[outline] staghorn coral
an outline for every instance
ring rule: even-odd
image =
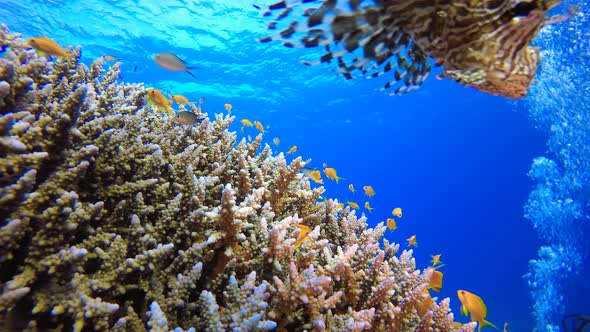
[[[348,208],[339,210],[335,201],[317,202],[324,189],[310,189],[309,181],[299,172],[305,164],[299,157],[288,164],[282,153],[274,158],[267,144],[260,152],[262,135],[249,144],[227,129],[234,117],[216,115],[214,122],[207,119],[197,126],[179,126],[164,114],[143,106],[144,91],[142,85],[118,83],[118,64],[104,71],[99,60],[88,68],[75,60],[48,62],[24,46],[22,39],[1,27],[0,42],[10,48],[0,61],[1,110],[0,125],[0,244],[0,329],[32,331],[55,329],[133,331],[195,331],[312,330],[473,331],[473,324],[453,325],[447,299],[433,304],[422,314],[415,307],[423,300],[429,274],[417,271],[410,250],[398,254],[399,246],[384,241],[382,250],[378,245],[385,229],[382,224],[368,230],[365,220]],[[301,222],[314,229],[300,248],[294,246]]]

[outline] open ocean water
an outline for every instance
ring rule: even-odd
[[[201,1],[154,1],[0,0],[0,21],[26,38],[45,35],[64,45],[81,45],[84,64],[108,53],[122,61],[122,80],[187,96],[191,101],[204,97],[203,109],[211,114],[224,112],[223,103],[231,103],[236,120],[230,129],[241,132],[240,119],[259,120],[267,129],[264,141],[277,153],[296,145],[299,149],[287,159],[300,155],[312,159],[311,167],[322,169],[324,163],[345,179],[337,183],[324,178],[325,197],[358,202],[371,227],[391,217],[392,208],[400,207],[404,210],[396,231],[387,231],[386,238],[405,247],[408,236],[417,235],[418,247],[413,250],[419,268],[429,267],[431,255],[442,254],[444,285],[438,298],[449,297],[456,319],[465,323],[469,319],[459,314],[458,288],[479,294],[488,306],[488,319],[501,330],[505,321],[509,331],[553,330],[544,323],[559,324],[564,314],[590,314],[589,250],[590,148],[590,14],[587,3],[564,3],[555,8],[556,13],[564,12],[567,4],[580,5],[583,10],[565,22],[546,27],[535,42],[545,50],[537,78],[527,97],[517,101],[488,95],[446,79],[437,81],[433,72],[421,88],[406,95],[390,97],[377,90],[383,80],[345,79],[334,71],[334,63],[308,67],[299,62],[319,55],[318,51],[284,48],[280,42],[261,44],[255,40],[267,35],[266,20],[250,1],[236,0]],[[185,73],[165,71],[151,59],[158,52],[173,52],[193,66],[196,79]],[[534,160],[547,172],[535,178],[528,175]],[[542,245],[554,254],[531,265]],[[371,185],[377,194],[370,199],[363,195],[362,186]],[[243,136],[256,136],[256,128],[245,128]],[[566,212],[562,203],[570,198],[574,207]],[[374,209],[371,213],[361,206],[368,200]],[[546,235],[547,229],[568,229],[551,235]],[[556,166],[550,173],[545,167],[550,159]],[[356,193],[349,192],[348,185],[354,184]],[[559,247],[569,253],[560,258]],[[281,140],[278,146],[271,141],[277,136]],[[268,5],[272,1],[258,1],[257,5]]]

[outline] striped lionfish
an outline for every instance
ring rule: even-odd
[[[277,24],[296,9],[301,9],[302,20],[294,21],[274,35],[259,39],[263,43],[281,39],[286,47],[307,48],[321,46],[326,47],[326,52],[316,61],[303,63],[309,65],[314,65],[335,59],[338,64],[337,70],[350,80],[354,75],[375,78],[393,70],[393,77],[381,90],[398,87],[388,95],[401,95],[419,87],[431,72],[431,63],[444,68],[439,78],[449,78],[487,93],[514,98],[524,97],[537,69],[540,53],[539,49],[529,45],[543,26],[563,20],[556,17],[546,17],[548,11],[562,0],[374,0],[367,4],[362,0],[284,0],[264,8],[263,16],[270,16],[275,10],[282,10],[268,26],[270,30],[277,29]]]

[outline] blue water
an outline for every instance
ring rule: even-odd
[[[464,289],[482,296],[488,307],[488,319],[501,329],[504,322],[509,322],[509,331],[532,331],[536,323],[532,311],[534,301],[524,275],[529,272],[529,260],[534,259],[543,242],[524,215],[524,207],[536,182],[527,176],[534,158],[541,156],[553,157],[555,152],[548,143],[551,134],[536,122],[531,109],[539,106],[533,102],[515,102],[481,93],[448,80],[439,81],[432,75],[419,90],[405,96],[389,97],[376,90],[384,81],[358,79],[347,81],[333,72],[335,65],[307,67],[300,64],[300,59],[313,57],[314,51],[287,49],[278,43],[258,44],[255,39],[266,35],[266,22],[249,1],[232,0],[214,1],[0,1],[0,16],[13,32],[21,32],[26,37],[47,35],[64,45],[82,45],[82,61],[88,63],[107,53],[121,59],[123,80],[184,95],[194,102],[204,96],[203,109],[211,115],[224,112],[223,103],[231,103],[236,120],[230,129],[240,132],[240,119],[260,120],[268,129],[264,140],[277,152],[285,152],[293,145],[299,146],[296,155],[312,159],[311,167],[321,168],[324,162],[346,179],[337,184],[325,179],[326,197],[355,201],[361,205],[368,200],[375,209],[371,214],[361,208],[358,213],[365,213],[371,226],[390,218],[393,207],[402,207],[404,214],[395,232],[387,231],[386,238],[406,247],[406,239],[415,233],[419,246],[414,251],[418,268],[427,268],[432,254],[442,254],[444,282],[439,298],[450,297],[455,317],[459,316],[458,289]],[[583,277],[588,275],[588,243],[579,246],[583,264],[576,265],[577,273],[568,274],[562,293],[566,313],[590,313],[590,285]],[[157,66],[151,58],[158,52],[172,52],[199,68],[194,70],[196,79],[185,73],[169,72]],[[582,67],[590,57],[588,42],[583,42],[570,60],[557,63]],[[563,43],[589,40],[587,23],[580,34],[580,24],[571,32],[566,21],[560,31],[574,35]],[[575,94],[570,100],[587,122],[590,104],[577,103]],[[369,200],[362,193],[363,185],[373,185],[377,194]],[[552,99],[538,89],[532,100]],[[590,94],[586,76],[579,93]],[[579,197],[586,215],[588,196]],[[246,128],[245,136],[258,134],[255,128]],[[346,188],[351,182],[358,191],[353,194]],[[590,235],[587,218],[580,223]],[[271,141],[277,136],[282,141],[277,148]],[[559,95],[560,87],[558,81],[554,87]],[[466,323],[467,316],[456,319]]]

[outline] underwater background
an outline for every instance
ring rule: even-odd
[[[259,44],[255,39],[267,36],[266,21],[250,1],[12,1],[0,0],[0,18],[13,31],[21,32],[25,38],[46,35],[64,45],[82,45],[82,62],[88,63],[108,53],[123,62],[121,79],[187,96],[192,101],[204,97],[203,110],[211,114],[224,112],[223,105],[231,102],[236,119],[231,128],[240,133],[242,119],[258,120],[268,128],[264,141],[273,147],[275,154],[297,144],[298,150],[287,158],[312,158],[311,167],[322,169],[323,164],[335,168],[343,179],[339,184],[324,178],[325,197],[358,202],[371,227],[391,217],[392,208],[402,207],[404,215],[395,231],[387,231],[386,238],[405,246],[407,237],[416,234],[419,246],[413,251],[419,268],[429,267],[432,254],[442,254],[444,286],[438,297],[449,297],[458,321],[467,322],[467,317],[459,317],[458,288],[481,295],[488,307],[488,320],[500,328],[507,321],[509,331],[551,330],[543,327],[560,322],[562,314],[590,313],[589,253],[590,141],[590,28],[588,7],[568,21],[545,27],[536,41],[544,55],[536,81],[525,99],[516,101],[488,95],[447,80],[438,80],[432,74],[420,89],[403,96],[390,97],[376,90],[385,81],[360,79],[348,80],[334,72],[334,64],[306,67],[299,60],[318,57],[318,50],[287,49],[279,43]],[[158,67],[152,58],[158,52],[171,52],[198,68],[192,71],[196,78],[181,72],[171,72]],[[361,193],[363,185],[372,185],[377,195],[369,199]],[[245,128],[243,136],[256,136],[256,128]],[[370,213],[361,207],[368,200],[374,210]],[[348,190],[351,183],[358,189],[354,194]],[[281,138],[278,147],[273,142],[273,137]],[[565,10],[564,3],[555,10]]]

